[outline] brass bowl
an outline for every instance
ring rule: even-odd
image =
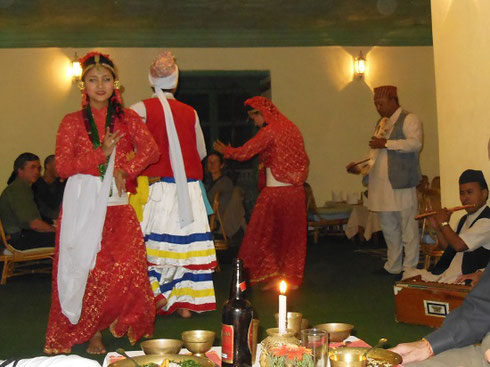
[[[205,353],[211,349],[215,338],[215,332],[206,330],[190,330],[182,333],[182,339],[186,348],[194,355],[200,357],[205,357]]]
[[[146,355],[155,354],[153,355],[174,354],[179,354],[180,351],[183,345],[184,344],[182,340],[172,339],[155,339],[149,340],[140,343],[141,350],[142,349]]]
[[[344,323],[325,323],[321,324],[315,326],[315,328],[321,329],[326,331],[329,335],[329,342],[341,342],[348,337],[349,337],[355,325]]]
[[[363,358],[364,355],[369,348],[363,347],[341,347],[329,350],[329,358],[331,367],[364,367],[373,365],[373,362],[381,362],[386,366],[396,366],[402,362],[402,357],[396,353],[380,348],[374,348],[368,353],[367,358]]]

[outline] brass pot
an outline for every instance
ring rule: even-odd
[[[315,328],[325,330],[329,335],[329,342],[341,342],[348,337],[349,337],[355,325],[344,323],[326,323],[320,324],[315,326]]]
[[[180,351],[183,345],[184,344],[182,340],[172,339],[154,339],[152,340],[148,340],[141,343],[140,342],[140,346],[146,355],[150,355],[153,354],[157,355],[170,354],[179,354]]]

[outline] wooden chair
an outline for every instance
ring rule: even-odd
[[[54,254],[54,247],[49,247],[37,248],[26,250],[18,250],[10,245],[6,237],[1,220],[0,223],[0,235],[1,239],[0,248],[0,263],[3,262],[3,270],[0,284],[5,285],[8,278],[15,276],[32,273],[36,273],[51,274],[51,264],[48,266],[41,266],[36,268],[32,268],[33,265],[40,260],[53,260]]]
[[[311,186],[305,182],[304,186],[306,197],[306,203],[308,219],[307,225],[308,227],[308,231],[313,233],[313,240],[316,245],[318,242],[319,236],[321,232],[334,233],[343,233],[343,226],[348,223],[348,218],[332,219],[323,219],[318,209],[313,193]]]
[[[424,268],[427,269],[433,264],[437,262],[442,255],[444,251],[439,244],[435,230],[430,224],[429,218],[424,218],[422,222],[421,235],[421,250],[424,257]],[[437,175],[432,181],[431,186],[425,189],[423,193],[423,199],[425,208],[421,212],[436,210],[441,208],[440,184],[440,180]]]

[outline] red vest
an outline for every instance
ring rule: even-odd
[[[172,112],[177,133],[180,143],[185,169],[186,175],[188,179],[197,179],[202,180],[203,176],[203,171],[196,143],[195,124],[196,119],[194,109],[190,106],[175,100],[169,99],[168,101]],[[146,110],[146,125],[153,136],[160,150],[161,156],[159,161],[149,166],[141,174],[150,177],[160,176],[161,177],[174,177],[171,166],[169,156],[169,146],[165,123],[165,118],[162,106],[158,98],[143,100]]]

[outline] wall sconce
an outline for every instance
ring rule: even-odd
[[[354,77],[357,78],[361,79],[363,78],[366,71],[366,60],[361,50],[359,54],[355,59],[354,57]]]
[[[73,82],[77,82],[80,80],[82,73],[82,68],[77,54],[76,52],[73,60],[71,63],[71,74]]]

